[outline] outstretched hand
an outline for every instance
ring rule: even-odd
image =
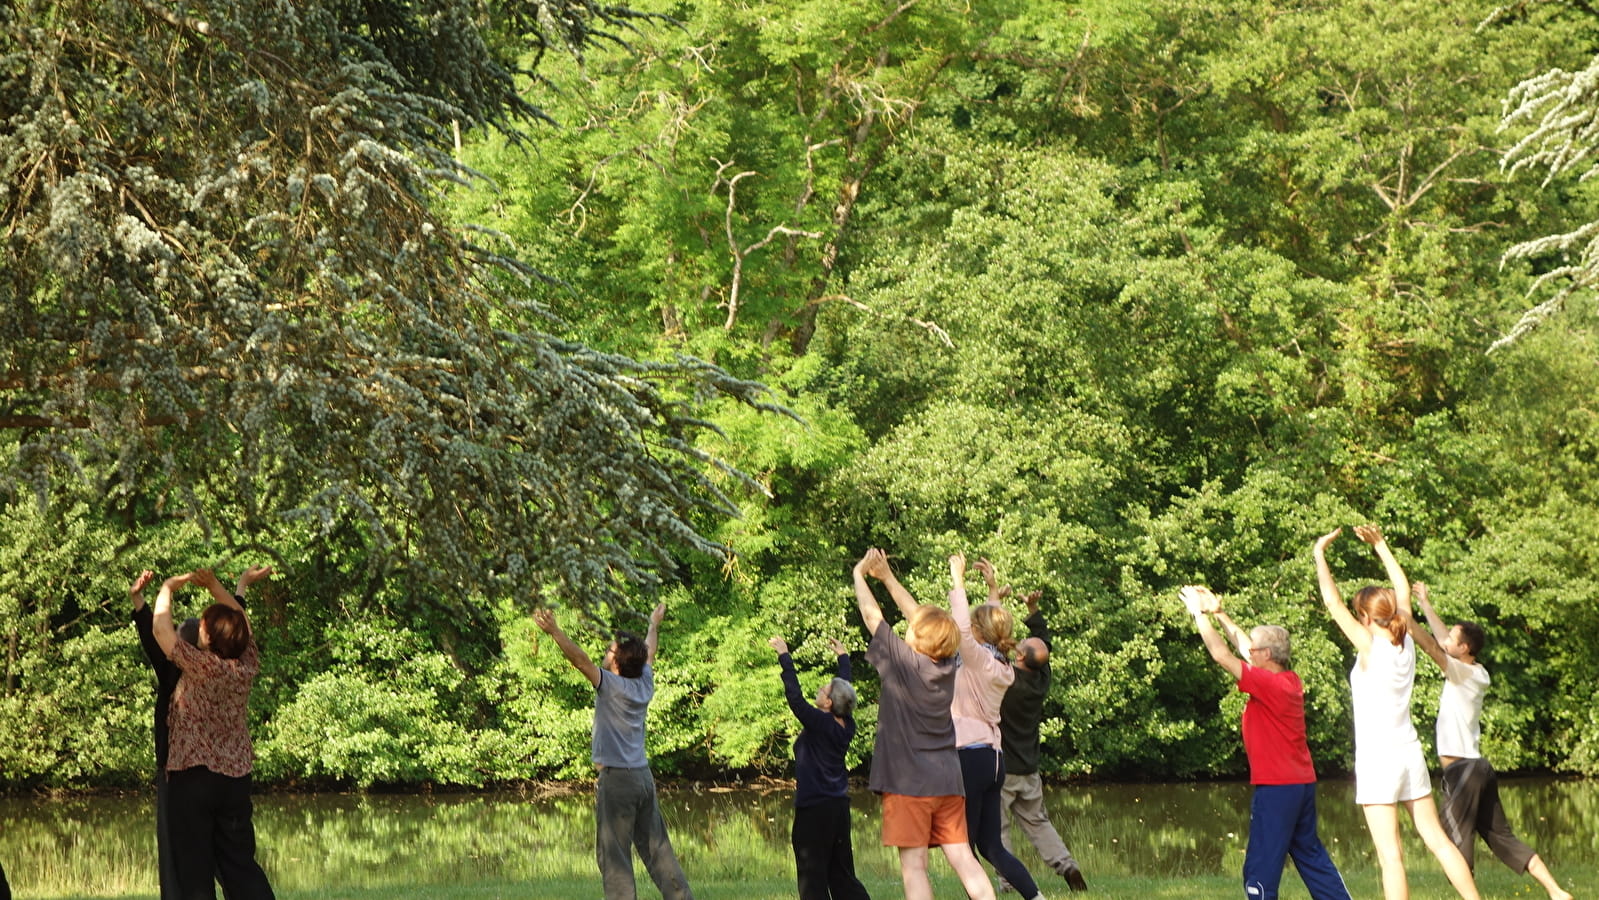
[[[855,572],[880,580],[884,580],[892,575],[892,571],[888,563],[886,556],[880,548],[870,548],[855,567]]]
[[[187,573],[183,574],[171,576],[163,581],[163,587],[169,591],[173,592],[194,582],[196,573]]]
[[[1201,586],[1187,585],[1180,588],[1180,597],[1190,615],[1200,615],[1204,613],[1205,599],[1204,595],[1209,591]]]
[[[1042,589],[1035,589],[1022,596],[1023,600],[1031,614],[1039,612],[1039,606],[1043,593]],[[1003,590],[1001,597],[1010,592],[1010,587],[1006,586]]]
[[[273,573],[272,566],[251,566],[239,575],[237,582],[241,594],[243,589],[251,586],[258,582],[270,577]]]
[[[649,618],[651,626],[658,626],[664,618],[666,607],[664,601],[660,601],[652,611]]]
[[[129,589],[129,595],[137,604],[142,602],[142,592],[154,578],[154,573],[150,570],[142,570],[139,575],[135,578]]]
[[[1411,583],[1411,588],[1412,594],[1420,603],[1427,603],[1430,598],[1429,590],[1425,582],[1416,581]]]
[[[1367,524],[1356,526],[1354,530],[1358,538],[1369,545],[1376,546],[1384,541],[1384,537],[1379,527],[1373,524]]]
[[[789,648],[785,640],[779,636],[773,636],[768,641],[768,645],[776,652],[780,655],[785,655],[789,653]]]
[[[1339,537],[1342,531],[1341,526],[1334,529],[1330,532],[1318,538],[1315,543],[1314,550],[1317,554],[1324,553],[1327,546],[1335,539]]]
[[[993,564],[986,558],[980,558],[973,566],[983,578],[990,591],[993,591],[997,585],[997,580],[995,570]]]
[[[963,552],[957,552],[949,556],[950,573],[953,582],[958,586],[962,585],[964,581],[966,569],[966,560]]]
[[[843,642],[835,638],[828,638],[828,644],[831,651],[836,656],[846,655],[848,651]]]
[[[538,609],[533,612],[532,617],[536,625],[544,632],[552,635],[559,631],[559,627],[552,611],[547,609]]]

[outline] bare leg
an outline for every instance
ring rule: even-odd
[[[900,865],[905,900],[932,900],[933,894],[927,870],[928,848],[924,847],[914,848],[901,847],[899,851]]]
[[[970,900],[996,900],[993,887],[985,871],[973,852],[969,843],[940,845],[947,860],[960,879]]]
[[[1373,804],[1361,806],[1373,841],[1381,870],[1385,900],[1409,900],[1408,884],[1404,869],[1397,807],[1392,804]]]
[[[1465,900],[1480,900],[1471,870],[1456,846],[1444,830],[1432,798],[1428,795],[1404,803],[1420,835],[1430,850],[1442,865],[1446,875],[1458,894]]]
[[[1547,892],[1551,900],[1573,900],[1572,895],[1561,888],[1539,856],[1534,854],[1528,865],[1527,873],[1539,883]]]

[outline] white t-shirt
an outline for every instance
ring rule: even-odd
[[[1441,690],[1436,727],[1437,753],[1441,756],[1468,758],[1480,758],[1480,720],[1483,698],[1490,681],[1488,672],[1481,664],[1467,664],[1451,656],[1446,658],[1445,681]]]

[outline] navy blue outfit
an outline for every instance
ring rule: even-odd
[[[793,744],[796,766],[795,810],[792,837],[801,900],[870,900],[869,894],[855,875],[851,837],[846,754],[857,729],[852,715],[844,717],[842,726],[833,714],[810,705],[801,689],[790,655],[779,655],[787,703],[803,729]],[[850,680],[851,669],[848,655],[838,655],[837,677]]]

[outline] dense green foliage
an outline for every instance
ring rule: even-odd
[[[388,355],[480,327],[498,336],[488,363],[594,359],[710,359],[724,384],[767,383],[803,423],[722,399],[698,407],[715,431],[671,419],[667,476],[714,458],[753,475],[767,496],[714,467],[658,521],[599,471],[640,445],[559,441],[511,375],[488,388],[525,413],[456,448],[482,478],[407,494],[419,419],[392,433],[364,413],[328,432],[314,390],[285,393],[256,443],[248,373],[190,380],[239,431],[141,431],[152,456],[119,457],[103,433],[23,432],[19,460],[42,445],[82,456],[84,483],[51,482],[49,511],[11,504],[0,617],[11,630],[0,732],[1,781],[75,784],[136,779],[149,700],[120,597],[132,570],[268,553],[284,574],[263,599],[266,671],[256,695],[262,777],[283,782],[480,784],[585,773],[590,691],[501,589],[515,557],[604,566],[588,552],[617,541],[676,576],[635,601],[667,600],[650,750],[666,773],[782,772],[792,730],[765,637],[785,634],[809,683],[822,676],[828,635],[865,645],[846,574],[866,546],[885,546],[914,594],[939,600],[949,551],[991,557],[1008,583],[1043,587],[1059,646],[1045,765],[1058,775],[1181,777],[1239,774],[1238,696],[1206,656],[1174,597],[1177,585],[1202,580],[1223,593],[1239,621],[1286,624],[1309,692],[1312,752],[1329,772],[1350,763],[1346,649],[1315,600],[1309,543],[1334,524],[1382,522],[1412,577],[1428,581],[1445,616],[1483,620],[1495,681],[1485,719],[1485,747],[1502,768],[1599,773],[1599,582],[1593,576],[1599,527],[1599,340],[1583,292],[1561,295],[1571,313],[1489,355],[1538,297],[1533,284],[1563,264],[1510,248],[1599,219],[1590,186],[1508,173],[1501,160],[1534,126],[1506,113],[1541,90],[1515,86],[1539,72],[1582,70],[1599,47],[1599,22],[1578,5],[1421,2],[1280,4],[1258,0],[1123,0],[960,2],[649,0],[626,44],[543,58],[525,96],[554,121],[527,141],[470,129],[460,156],[496,187],[417,188],[413,218],[339,217],[351,227],[453,234],[469,222],[496,230],[524,265],[555,279],[465,278],[425,320],[379,291],[349,308],[315,292],[316,331],[356,327]],[[285,351],[245,341],[264,319],[206,325],[208,354],[162,364],[213,368],[226,346],[253,372]],[[81,369],[67,400],[40,400],[55,382],[36,373],[13,411],[60,417],[74,397],[136,425]],[[386,485],[358,514],[268,521],[250,497],[314,513],[366,477]],[[1361,545],[1336,544],[1334,565],[1351,587],[1382,574]],[[660,555],[696,539],[649,545],[651,529],[691,531],[735,553]],[[54,308],[68,284],[30,272],[19,297]],[[569,487],[582,514],[537,547],[523,542],[575,507],[548,498]],[[644,409],[687,418],[688,391],[645,394]],[[407,269],[396,240],[368,242],[378,271]],[[419,172],[450,149],[435,140],[391,164]],[[865,671],[859,754],[870,750],[875,680]],[[715,488],[741,501],[737,519],[690,502]],[[544,514],[502,528],[493,510],[514,498]],[[1419,681],[1416,706],[1425,736],[1437,679]],[[250,516],[208,533],[234,493]],[[541,447],[531,485],[512,437]],[[167,491],[121,474],[156,461]],[[8,193],[3,221],[44,221]],[[368,369],[332,362],[341,384],[366,384]],[[219,123],[210,153],[252,131]],[[446,493],[463,525],[428,511]],[[440,398],[426,383],[407,381],[416,403]],[[13,52],[0,79],[25,77]],[[618,609],[599,624],[639,625]]]

